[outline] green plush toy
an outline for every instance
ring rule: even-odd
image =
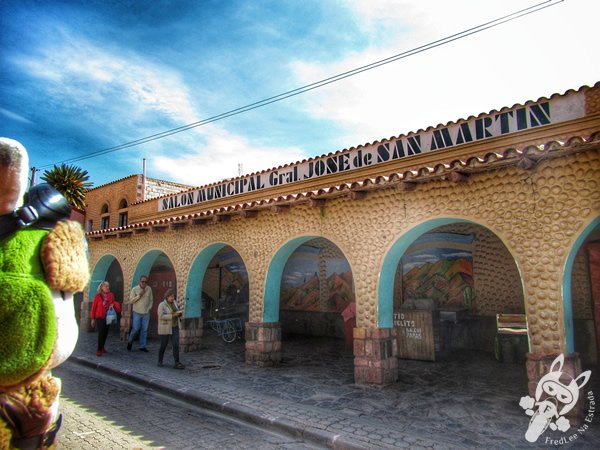
[[[25,448],[45,449],[54,447],[57,424],[60,381],[51,375],[50,370],[68,358],[77,342],[78,328],[75,319],[72,294],[83,290],[89,280],[89,273],[85,238],[82,228],[78,223],[65,220],[55,221],[68,216],[70,209],[62,197],[49,186],[43,185],[33,188],[24,196],[27,184],[28,164],[27,154],[21,143],[0,137],[0,324],[0,449]],[[27,205],[20,207],[24,198],[28,199]]]

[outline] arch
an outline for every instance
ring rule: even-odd
[[[110,254],[108,254],[103,256],[99,259],[91,273],[90,281],[89,285],[88,298],[90,302],[96,294],[97,289],[99,285],[102,281],[106,280],[108,272],[111,267],[115,262],[120,265],[116,257]],[[122,275],[122,269],[121,272]]]
[[[488,229],[490,228],[471,220],[459,218],[438,218],[429,220],[418,225],[408,231],[394,242],[386,254],[379,275],[377,306],[378,317],[376,325],[380,328],[389,328],[393,327],[393,311],[394,281],[398,264],[408,248],[418,237],[438,227],[455,223],[466,223],[476,225]],[[492,230],[489,230],[496,236],[500,239],[497,233]]]
[[[596,216],[577,238],[573,244],[566,260],[562,281],[562,293],[565,335],[565,345],[567,353],[571,353],[575,352],[573,311],[572,302],[572,273],[574,261],[578,251],[588,236],[598,227],[600,227],[600,216]]]
[[[192,318],[201,317],[202,311],[202,285],[204,280],[204,276],[210,262],[217,253],[228,244],[223,243],[213,243],[201,251],[194,260],[189,270],[186,289],[186,297],[185,318]]]
[[[156,261],[159,256],[164,254],[171,260],[165,252],[159,249],[151,250],[144,254],[136,266],[136,268],[132,280],[131,288],[138,284],[139,278],[143,275],[149,276],[151,271],[152,267]]]
[[[102,205],[101,210],[101,214],[106,214],[110,213],[110,208],[108,202],[106,202]]]
[[[128,203],[126,199],[124,198],[122,198],[119,202],[119,209],[123,209],[128,207]]]
[[[157,336],[156,332],[158,319],[157,312],[158,306],[164,298],[164,294],[168,288],[177,288],[177,279],[178,277],[171,259],[167,253],[159,249],[154,249],[145,253],[140,259],[136,266],[131,283],[131,287],[137,285],[141,276],[144,275],[148,277],[148,286],[152,289],[153,299],[153,303],[150,312],[150,322],[148,330],[148,336],[153,338]],[[181,292],[178,288],[177,293]]]
[[[295,238],[289,241],[279,249],[272,259],[267,272],[264,295],[263,317],[262,321],[266,323],[279,321],[279,308],[281,281],[283,271],[287,261],[293,252],[302,244],[312,239],[320,237],[315,235],[309,235]]]

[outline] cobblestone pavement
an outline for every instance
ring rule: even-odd
[[[332,448],[498,448],[540,448],[557,447],[550,439],[573,436],[574,443],[564,446],[570,448],[597,448],[596,442],[600,442],[600,413],[596,414],[586,430],[571,429],[565,433],[548,431],[534,444],[529,444],[524,437],[530,419],[519,405],[520,397],[527,395],[527,382],[524,364],[500,364],[490,354],[479,352],[459,352],[440,362],[400,361],[399,380],[395,385],[380,388],[355,386],[353,380],[353,357],[351,350],[344,348],[343,341],[321,338],[297,338],[283,341],[283,360],[277,367],[261,368],[247,366],[244,362],[244,344],[240,341],[227,345],[208,330],[201,350],[181,355],[186,370],[175,370],[166,364],[162,369],[157,366],[158,341],[149,341],[150,353],[139,352],[136,348],[129,352],[116,334],[111,335],[106,345],[109,353],[99,358],[95,354],[96,333],[82,333],[71,359],[99,370],[113,373],[147,387],[160,390],[167,380],[176,387],[175,393],[180,399],[280,431],[285,431]],[[592,378],[584,390],[600,397],[600,370],[592,372]],[[172,358],[167,349],[165,364]]]
[[[230,449],[301,450],[316,449],[317,447],[305,445],[300,439],[280,434],[275,434],[213,412],[173,399],[150,388],[145,388],[127,381],[121,381],[115,376],[68,361],[55,370],[55,375],[61,378],[63,385],[60,409],[64,419],[59,435],[60,450],[97,449],[221,449],[226,448]]]

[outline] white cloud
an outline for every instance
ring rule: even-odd
[[[288,147],[275,149],[270,147],[256,147],[246,138],[231,134],[226,131],[213,126],[202,127],[206,142],[190,146],[186,154],[181,156],[169,155],[158,156],[149,162],[153,171],[162,173],[166,178],[195,186],[199,186],[238,176],[238,165],[242,165],[242,174],[247,174],[268,169],[304,159],[302,148]]]
[[[66,35],[60,48],[53,45],[41,49],[41,56],[20,59],[17,63],[31,75],[46,80],[49,93],[58,100],[71,102],[73,108],[87,109],[92,103],[96,109],[93,115],[96,125],[104,126],[116,145],[165,131],[165,117],[176,127],[194,123],[205,115],[194,106],[193,98],[203,98],[203,93],[195,87],[193,97],[177,71],[148,61],[134,54],[122,54],[110,52],[99,45]],[[263,170],[300,160],[305,157],[303,151],[296,147],[271,148],[253,145],[249,139],[229,132],[217,125],[209,124],[138,147],[140,153],[148,156],[149,176],[198,186],[237,176],[240,163],[244,174]],[[121,157],[134,167],[141,167],[141,155],[133,154]],[[153,128],[160,122],[159,128]]]
[[[55,101],[63,101],[71,104],[73,108],[85,109],[92,104],[96,105],[96,115],[100,120],[104,117],[118,114],[124,122],[132,122],[151,112],[170,117],[177,123],[189,123],[197,120],[198,114],[191,102],[189,94],[178,73],[166,67],[157,65],[134,54],[111,52],[97,44],[76,38],[62,29],[60,43],[51,43],[39,49],[40,54],[33,56],[24,56],[15,62],[31,76],[43,79],[47,82],[48,91]]]
[[[23,123],[31,124],[32,122],[28,119],[14,112],[7,110],[3,108],[0,108],[0,114],[10,120],[12,120]]]
[[[577,1],[562,3],[503,25],[344,80],[314,91],[302,99],[306,112],[320,119],[334,121],[348,132],[340,140],[340,148],[352,146],[418,130],[477,114],[550,95],[596,82],[600,71],[600,59],[595,57],[595,44],[599,39],[595,21],[600,9],[598,2],[586,3],[586,9]],[[534,4],[511,0],[481,2],[473,0],[407,2],[387,1],[349,0],[346,4],[353,9],[364,30],[371,33],[370,46],[362,52],[348,55],[327,65],[301,60],[294,61],[291,66],[300,84],[331,76],[425,44]]]

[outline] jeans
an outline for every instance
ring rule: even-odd
[[[127,342],[131,344],[135,338],[138,332],[140,333],[140,340],[139,342],[140,348],[145,348],[147,340],[148,329],[150,318],[150,313],[143,314],[137,313],[133,311],[132,329]]]
[[[158,362],[162,364],[165,351],[168,344],[169,340],[171,340],[173,348],[173,355],[175,364],[179,363],[179,327],[172,327],[172,335],[160,335],[160,340],[161,340],[158,359]]]

